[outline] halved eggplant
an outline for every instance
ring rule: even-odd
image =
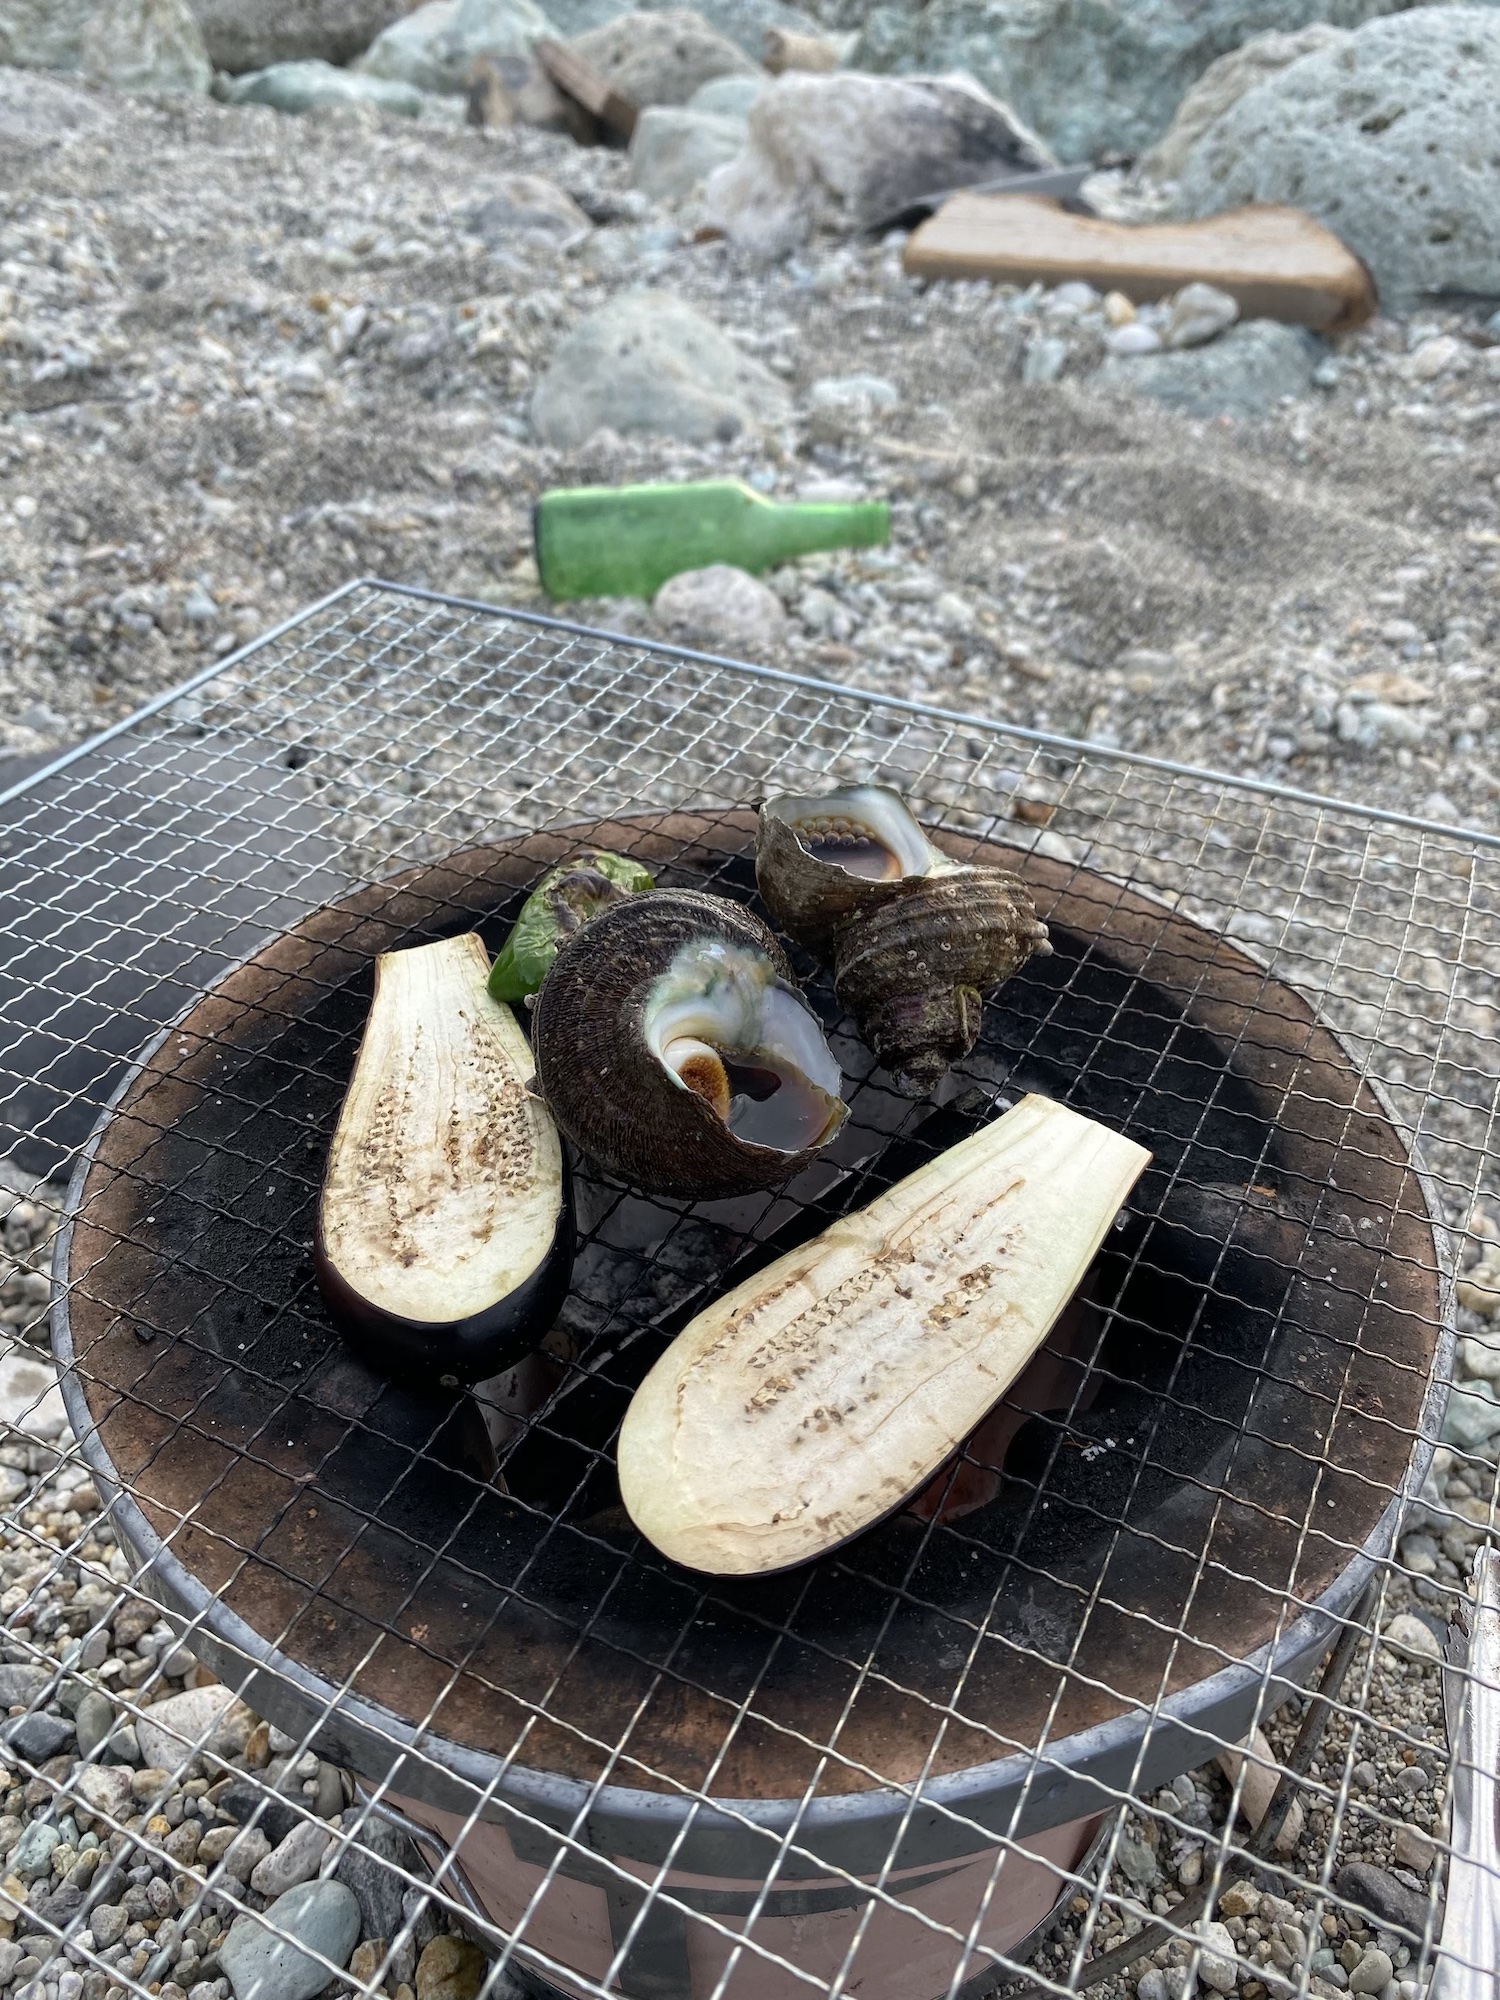
[[[486,992],[490,960],[479,937],[470,934],[380,956],[366,1029],[331,1147],[317,1222],[314,1262],[330,1311],[361,1358],[389,1373],[453,1384],[481,1380],[530,1352],[552,1323],[567,1292],[574,1238],[570,1189],[562,1144],[550,1114],[531,1090],[532,1052],[512,1012]]]
[[[1121,1204],[1151,1156],[1133,1141],[1048,1099],[1034,1096],[730,1292],[691,1321],[646,1377],[627,1412],[617,1453],[622,1498],[637,1527],[669,1558],[692,1569],[723,1575],[765,1574],[800,1564],[852,1538],[906,1503],[974,1430],[1029,1361],[1078,1288]]]

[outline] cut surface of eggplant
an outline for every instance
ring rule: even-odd
[[[898,1509],[942,1466],[1024,1369],[1077,1289],[1149,1154],[1123,1135],[1035,1094],[807,1244],[781,1258],[697,1315],[659,1359],[635,1395],[622,1428],[618,1456],[621,1494],[634,1523],[663,1554],[689,1568],[721,1575],[755,1575],[793,1567],[843,1543]]]
[[[571,1204],[561,1141],[549,1112],[528,1087],[533,1073],[531,1050],[512,1012],[486,992],[490,961],[480,938],[470,934],[380,956],[369,1018],[331,1147],[318,1216],[316,1263],[320,1285],[335,1319],[363,1358],[388,1372],[458,1381],[479,1380],[528,1352],[552,1324],[566,1291],[573,1250]]]

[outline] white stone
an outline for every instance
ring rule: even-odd
[[[144,1712],[137,1724],[137,1737],[144,1765],[171,1771],[196,1769],[199,1752],[205,1748],[236,1699],[230,1689],[219,1684],[175,1694]]]
[[[763,582],[730,565],[720,564],[678,574],[661,587],[652,607],[657,618],[673,637],[697,649],[753,658],[762,657],[776,648],[785,631],[786,614],[778,595]]]
[[[1133,319],[1113,327],[1105,337],[1105,345],[1110,354],[1127,357],[1158,353],[1163,348],[1162,338],[1155,329],[1138,319]]]
[[[639,117],[630,143],[630,175],[632,184],[656,202],[677,203],[691,197],[715,169],[737,156],[746,140],[747,126],[745,119],[678,107],[656,106],[646,108]]]
[[[136,1810],[133,1801],[131,1770],[121,1765],[86,1765],[77,1772],[73,1788],[80,1800],[90,1811],[120,1823]]]
[[[1399,306],[1428,292],[1500,294],[1500,231],[1496,231],[1496,159],[1500,157],[1500,12],[1492,8],[1425,6],[1365,23],[1346,39],[1309,53],[1248,91],[1204,133],[1181,166],[1178,212],[1201,217],[1252,202],[1291,202],[1324,223],[1365,261],[1387,306]]]
[[[1454,370],[1467,361],[1471,352],[1465,343],[1451,335],[1438,335],[1421,342],[1412,353],[1408,361],[1409,372],[1418,381],[1430,381]]]
[[[377,112],[420,118],[429,100],[414,86],[337,67],[317,59],[282,63],[220,82],[217,90],[225,102],[233,105],[262,104],[292,116],[332,107],[367,106]]]
[[[559,344],[532,400],[532,422],[542,442],[567,448],[576,447],[600,429],[669,436],[693,443],[730,439],[786,411],[787,391],[759,362],[746,355],[709,320],[672,293],[644,290],[622,293],[577,324]]]
[[[68,1425],[53,1363],[34,1350],[14,1346],[0,1357],[0,1434],[12,1429],[28,1438],[48,1442],[57,1439]]]
[[[1207,283],[1193,283],[1180,290],[1172,300],[1170,315],[1163,337],[1167,349],[1180,349],[1202,345],[1216,338],[1236,322],[1239,316],[1238,302],[1227,293]]]
[[[705,190],[703,218],[741,249],[761,258],[779,257],[823,229],[851,233],[874,225],[922,194],[994,175],[1017,163],[1047,164],[1050,154],[1007,108],[962,80],[787,73],[762,92],[749,113],[747,144],[737,158],[711,175]]]
[[[866,374],[819,378],[812,383],[808,392],[808,402],[815,409],[861,411],[890,410],[899,406],[902,398],[896,386],[882,377]]]
[[[1223,1751],[1215,1761],[1232,1786],[1238,1779],[1243,1765],[1244,1779],[1240,1797],[1240,1811],[1253,1829],[1257,1828],[1264,1817],[1280,1778],[1280,1772],[1264,1731],[1257,1729],[1250,1740],[1248,1759],[1241,1750]],[[1287,1852],[1294,1848],[1301,1834],[1303,1815],[1300,1803],[1294,1799],[1275,1843],[1278,1851]]]
[[[1223,1923],[1209,1920],[1200,1926],[1198,1932],[1204,1947],[1199,1963],[1199,1977],[1203,1985],[1222,1995],[1233,1994],[1237,1980],[1234,1940]]]
[[[1442,1659],[1442,1650],[1436,1637],[1424,1621],[1409,1613],[1401,1613],[1390,1620],[1383,1630],[1382,1637],[1387,1649],[1400,1657],[1435,1662]]]

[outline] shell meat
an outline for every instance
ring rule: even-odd
[[[739,905],[696,891],[660,890],[635,896],[597,916],[563,946],[538,995],[532,1026],[539,1087],[559,1126],[577,1149],[647,1193],[703,1199],[776,1186],[802,1169],[843,1124],[842,1075],[812,1011],[795,986],[782,950],[761,921]]]
[[[949,1066],[972,1049],[980,1031],[983,995],[1013,975],[1030,957],[1051,952],[1047,931],[1021,878],[1003,869],[956,862],[933,844],[894,790],[865,785],[814,796],[788,795],[768,800],[761,808],[756,861],[758,887],[777,924],[834,969],[836,993],[868,1044],[902,1089],[917,1095],[933,1090]]]

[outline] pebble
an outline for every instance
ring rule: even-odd
[[[132,1772],[123,1766],[103,1766],[95,1764],[83,1767],[78,1773],[74,1782],[77,1795],[90,1810],[111,1821],[121,1821],[133,1812]]]
[[[1152,354],[1162,351],[1163,343],[1161,336],[1154,328],[1139,320],[1132,319],[1114,327],[1105,337],[1105,346],[1111,354],[1125,357]]]
[[[333,1878],[348,1887],[358,1900],[366,1936],[394,1938],[402,1928],[404,1899],[408,1885],[397,1869],[413,1875],[421,1869],[416,1849],[410,1838],[386,1821],[353,1806],[342,1816],[341,1827],[354,1833],[356,1843],[346,1846],[335,1868]]]
[[[417,1965],[415,1986],[416,2000],[477,2000],[488,1968],[486,1957],[475,1944],[461,1936],[444,1935],[433,1939],[422,1952]]]
[[[1388,1621],[1382,1634],[1386,1647],[1398,1656],[1433,1662],[1442,1660],[1442,1649],[1436,1636],[1423,1620],[1409,1613],[1400,1613]]]
[[[1222,1922],[1208,1921],[1200,1925],[1199,1932],[1204,1947],[1199,1963],[1199,1980],[1214,1992],[1227,1995],[1234,1991],[1238,1976],[1235,1960],[1236,1948],[1234,1939]]]
[[[776,648],[786,627],[786,613],[779,597],[767,584],[728,564],[718,564],[674,576],[661,587],[652,607],[657,620],[673,638],[698,649],[760,659]]]
[[[80,1758],[89,1759],[115,1728],[116,1712],[108,1697],[97,1690],[90,1690],[80,1702],[75,1715],[75,1724]]]
[[[61,1839],[56,1827],[41,1821],[33,1821],[23,1831],[8,1858],[7,1869],[25,1883],[50,1873],[52,1853]]]
[[[1431,1868],[1436,1857],[1435,1843],[1416,1828],[1403,1825],[1396,1829],[1393,1844],[1393,1857],[1396,1865],[1407,1868],[1419,1875],[1426,1874]]]
[[[1409,363],[1410,374],[1419,381],[1431,381],[1452,370],[1471,353],[1465,344],[1452,335],[1438,335],[1423,341],[1412,353]]]
[[[1394,1977],[1394,1967],[1391,1959],[1382,1949],[1370,1948],[1364,1953],[1359,1962],[1349,1973],[1349,1991],[1356,1994],[1376,1995],[1381,1994]]]
[[[237,2000],[311,2000],[329,1982],[326,1967],[308,1953],[316,1951],[340,1968],[346,1966],[360,1934],[360,1911],[354,1895],[336,1880],[299,1884],[267,1907],[265,1925],[249,1914],[236,1918],[218,1954]],[[279,1937],[267,1924],[288,1935]]]
[[[1173,299],[1163,338],[1166,348],[1178,349],[1206,344],[1238,321],[1239,309],[1236,300],[1225,292],[1207,283],[1193,283],[1181,289]]]
[[[1348,1863],[1339,1870],[1335,1885],[1339,1896],[1351,1904],[1370,1911],[1381,1920],[1398,1926],[1420,1937],[1427,1923],[1428,1909],[1426,1897],[1396,1880],[1388,1871],[1367,1863]]]
[[[304,1820],[257,1863],[250,1877],[250,1887],[263,1894],[277,1896],[298,1885],[314,1878],[332,1836],[328,1826]]]

